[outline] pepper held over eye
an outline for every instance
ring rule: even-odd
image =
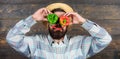
[[[68,26],[70,24],[70,20],[69,17],[65,16],[61,16],[59,19],[59,24],[62,26]],[[49,23],[52,24],[56,24],[58,20],[58,16],[55,14],[49,14],[47,17]]]
[[[58,20],[58,16],[55,14],[48,14],[47,18],[49,23],[51,24],[55,24]]]
[[[65,16],[61,16],[59,22],[60,20],[60,24],[63,26],[68,26],[70,24],[70,20],[69,17]]]

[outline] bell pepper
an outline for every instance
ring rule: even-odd
[[[55,24],[58,20],[58,16],[55,14],[48,14],[47,18],[49,23],[51,24]]]
[[[60,24],[63,26],[68,26],[70,24],[70,20],[69,17],[65,16],[61,16],[59,22],[60,20]]]

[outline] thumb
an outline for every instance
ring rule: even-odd
[[[45,21],[48,21],[47,18],[42,19]]]

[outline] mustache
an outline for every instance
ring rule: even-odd
[[[51,26],[53,30],[57,31],[60,30],[58,31],[63,31],[63,30],[62,26],[58,25],[53,25]]]
[[[65,30],[61,31],[58,31],[60,30],[56,31],[54,30],[49,28],[49,33],[53,39],[57,39],[58,40],[62,38],[63,37],[64,37],[65,33],[66,35],[67,30],[63,31]]]

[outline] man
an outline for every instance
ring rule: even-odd
[[[22,20],[15,25],[16,26],[12,28],[7,35],[7,41],[13,48],[19,52],[23,53],[23,54],[32,59],[85,59],[89,57],[94,55],[104,49],[111,41],[112,40],[111,37],[106,30],[101,27],[97,24],[80,16],[78,13],[74,12],[72,8],[68,5],[63,3],[53,3],[44,8],[41,8],[32,15],[27,18],[23,20]],[[41,35],[43,34],[32,36],[25,36],[26,33],[30,31],[30,29],[37,21],[42,22],[40,21],[44,22],[46,21],[48,22],[47,24],[49,32],[49,35]],[[79,26],[81,26],[92,35],[88,36],[84,36],[78,35],[79,36],[70,37],[66,35],[65,35],[69,26],[75,24],[79,24]],[[59,22],[61,16],[66,16],[70,18],[68,19],[72,19],[71,20],[68,25],[64,26],[60,24],[60,20]],[[53,24],[52,24],[47,20],[50,18],[45,18],[50,14],[54,14],[58,16],[57,22]]]

